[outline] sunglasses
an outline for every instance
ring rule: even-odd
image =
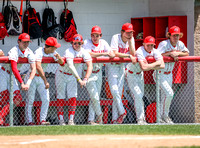
[[[83,43],[79,42],[75,42],[72,44],[77,45],[75,44],[81,45]]]

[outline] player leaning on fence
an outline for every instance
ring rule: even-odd
[[[172,87],[172,82],[173,78],[172,75],[172,71],[174,67],[175,62],[171,62],[169,63],[165,63],[165,69],[159,71],[160,75],[160,79],[161,95],[161,110],[160,108],[161,114],[161,122],[166,123],[173,123],[171,119],[169,117],[169,111],[171,103],[174,93]],[[167,32],[166,36],[168,39],[160,43],[157,49],[163,56],[168,56],[174,58],[175,61],[178,61],[178,57],[183,56],[187,56],[189,55],[189,51],[185,46],[183,42],[179,40],[183,35],[184,34],[180,32],[180,28],[178,26],[174,26],[169,29],[169,32]],[[154,75],[155,77],[155,72]]]
[[[44,47],[40,47],[35,51],[36,65],[37,72],[30,86],[30,88],[28,91],[28,97],[26,100],[26,110],[25,112],[28,126],[29,125],[34,125],[32,118],[32,110],[33,104],[35,97],[36,90],[37,90],[39,94],[42,101],[42,103],[40,115],[40,119],[41,125],[49,125],[50,123],[46,121],[47,112],[48,112],[50,98],[49,95],[49,84],[45,76],[45,71],[47,67],[48,64],[41,64],[42,62],[42,58],[45,57],[53,57],[55,61],[56,61],[61,65],[65,64],[64,63],[64,61],[56,51],[56,49],[60,47],[61,46],[57,41],[57,39],[53,37],[49,37],[45,42],[45,46]]]
[[[125,69],[125,64],[123,63],[110,63],[112,64],[107,64],[108,72],[108,81],[111,91],[113,97],[112,112],[112,123],[117,123],[121,124],[126,116],[126,111],[123,106],[121,98],[122,94],[123,87],[124,83]],[[121,32],[120,34],[117,34],[112,37],[111,43],[111,47],[116,57],[126,58],[130,58],[133,64],[134,63],[135,65],[136,61],[135,55],[135,42],[133,36],[133,31],[134,33],[133,26],[133,25],[129,23],[125,23],[122,27]]]
[[[102,83],[102,69],[103,63],[93,63],[93,68],[92,73],[89,79],[88,80],[86,87],[88,92],[90,96],[89,112],[88,123],[92,125],[99,124],[103,123],[102,122],[103,112],[102,114],[100,103],[100,95]],[[101,28],[98,26],[93,26],[91,32],[91,39],[88,39],[84,41],[84,48],[89,52],[92,57],[107,56],[108,56],[112,58],[116,55],[111,51],[111,49],[109,45],[105,40],[101,39],[102,35]],[[87,67],[84,67],[84,72],[86,72]],[[95,115],[97,115],[96,124],[95,121]]]
[[[22,90],[28,90],[30,86],[31,82],[35,75],[36,71],[35,61],[35,57],[33,53],[29,48],[30,37],[28,34],[24,33],[23,33],[19,35],[18,40],[18,45],[14,46],[8,53],[9,61],[10,59],[12,71],[15,76],[13,84],[13,101],[15,106],[18,106],[20,103],[22,99],[22,97],[20,93],[19,87],[17,82],[16,79],[19,81]],[[9,110],[10,105],[9,102],[10,82],[10,69],[8,64],[5,64],[1,66],[0,75],[1,84],[0,86],[1,96],[0,100],[3,105],[3,107],[0,113],[0,125],[2,125],[4,123],[6,115],[9,113],[10,109]],[[22,65],[23,64],[17,64],[18,60],[19,57],[24,58],[28,58],[28,62],[30,63],[30,74],[27,80],[26,84],[25,85],[22,79],[18,70]]]
[[[55,83],[56,81],[57,101],[57,109],[58,117],[60,125],[65,125],[64,118],[64,109],[63,111],[64,104],[64,100],[66,97],[65,93],[67,87],[67,95],[69,104],[68,111],[68,125],[75,125],[74,120],[75,112],[76,108],[77,88],[77,82],[79,83],[81,87],[86,86],[87,81],[91,74],[92,70],[92,59],[90,55],[87,51],[82,48],[83,43],[83,39],[81,35],[76,33],[73,37],[72,46],[65,51],[65,55],[64,56],[66,59],[66,63],[64,67],[60,66],[56,72]],[[73,60],[75,59],[73,58],[83,58],[83,59],[86,64],[86,70],[83,81],[81,78],[81,75],[83,64],[74,64]]]
[[[155,44],[155,38],[151,36],[147,36],[144,40],[143,46],[139,47],[136,52],[136,56],[138,59],[138,63],[134,64],[130,63],[127,65],[127,71],[128,69],[127,75],[127,79],[128,85],[134,100],[136,115],[138,124],[143,125],[147,124],[145,119],[144,106],[143,98],[144,92],[144,82],[143,71],[146,71],[158,69],[163,69],[165,65],[163,59],[163,58],[159,51],[154,48]],[[154,57],[154,58],[156,61],[152,63],[148,63],[146,59],[146,57]]]

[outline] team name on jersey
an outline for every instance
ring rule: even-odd
[[[129,48],[125,48],[121,47],[118,46],[119,52],[122,53],[127,53],[129,50]]]
[[[92,49],[91,51],[95,53],[104,53],[104,50],[96,51]]]

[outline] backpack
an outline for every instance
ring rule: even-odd
[[[7,32],[6,26],[4,21],[4,17],[2,13],[0,13],[0,40],[2,40],[7,36],[9,36]]]
[[[77,35],[77,28],[75,22],[73,18],[73,15],[71,11],[66,8],[65,0],[64,1],[64,6],[65,8],[61,14],[60,19],[60,25],[66,30],[62,33],[61,34],[61,38],[65,38],[63,39],[67,42],[71,42],[73,39],[73,37],[76,33]]]
[[[10,1],[7,1],[7,5],[5,7],[3,12],[6,28],[9,35],[17,36],[18,35],[22,33],[22,23],[21,23],[18,11],[18,10],[15,6],[14,7]]]
[[[42,37],[42,32],[43,32],[40,19],[40,15],[35,9],[31,7],[29,1],[26,1],[26,4],[27,8],[25,12],[24,11],[23,22],[23,31],[24,33],[28,33],[29,34],[31,39],[37,39],[41,37]]]
[[[42,37],[45,41],[48,37],[53,37],[57,38],[58,33],[66,31],[63,29],[65,28],[60,27],[62,26],[56,23],[56,19],[53,9],[49,8],[47,1],[46,2],[47,8],[44,9],[42,20],[42,25],[43,33]]]

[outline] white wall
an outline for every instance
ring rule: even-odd
[[[103,38],[108,41],[109,45],[112,35],[120,32],[122,24],[127,23],[125,22],[130,22],[131,17],[137,17],[148,16],[148,0],[74,0],[74,2],[69,2],[68,8],[73,12],[74,18],[78,29],[78,33],[82,34],[84,39],[90,37],[90,33],[91,29],[94,25],[98,25],[102,28]],[[59,18],[62,11],[64,7],[62,2],[49,2],[49,6],[53,9],[57,17],[57,22],[59,22]],[[5,46],[0,43],[0,47],[7,53],[10,48],[14,46],[17,42],[17,37],[7,37],[5,40]],[[39,11],[41,16],[45,7],[45,1],[43,2],[31,2],[32,7]],[[70,45],[63,40],[59,41],[62,45],[58,52],[62,55],[64,54],[64,50]],[[34,40],[30,46],[33,51],[37,49],[38,45],[37,40]],[[12,3],[20,9],[20,2],[13,1]],[[24,3],[24,11],[25,9],[25,1]],[[2,6],[2,0],[0,4]],[[43,45],[44,43],[40,44]]]

